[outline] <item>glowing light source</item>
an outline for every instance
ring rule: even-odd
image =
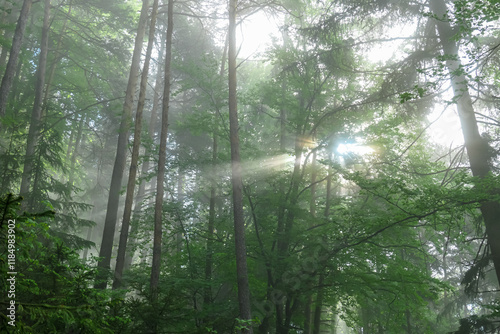
[[[336,151],[341,155],[342,155],[348,152],[349,150],[346,144],[339,144]]]
[[[253,58],[258,55],[259,52],[263,52],[266,48],[272,44],[273,39],[280,39],[279,26],[281,23],[282,17],[272,16],[263,11],[259,11],[254,14],[244,19],[238,31],[237,39],[240,44],[241,42],[241,48],[239,54],[239,58]]]
[[[371,154],[375,152],[375,151],[372,147],[356,143],[342,143],[337,146],[336,152],[341,155],[344,155],[350,153],[356,154],[361,156]]]

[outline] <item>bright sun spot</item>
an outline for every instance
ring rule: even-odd
[[[368,146],[356,143],[348,143],[346,144],[339,144],[337,147],[336,152],[340,155],[344,155],[348,153],[353,153],[362,156],[374,153],[374,149]]]
[[[280,38],[279,29],[280,22],[279,18],[274,17],[263,12],[262,10],[250,16],[245,18],[238,30],[237,35],[237,42],[241,47],[238,57],[241,58],[251,58],[257,56],[257,54],[264,51],[271,45],[273,38]]]
[[[385,63],[395,55],[395,51],[401,48],[406,39],[413,35],[417,25],[416,21],[414,23],[396,25],[388,30],[385,36],[382,36],[381,39],[385,39],[388,41],[381,43],[377,43],[370,45],[370,48],[366,52],[366,56],[369,61],[375,63]],[[398,53],[401,55],[404,55],[403,51]]]
[[[342,155],[343,154],[344,154],[349,151],[347,144],[339,144],[339,146],[337,148],[337,152]]]
[[[454,106],[446,107],[441,105],[437,105],[428,117],[428,120],[433,123],[427,130],[431,140],[436,143],[447,147],[450,146],[456,147],[464,144],[464,140],[458,115]]]

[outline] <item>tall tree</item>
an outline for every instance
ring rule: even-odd
[[[11,48],[8,62],[0,87],[0,117],[5,116],[8,96],[12,86],[12,84],[16,69],[19,55],[26,25],[28,17],[32,4],[32,0],[24,0],[16,27]]]
[[[151,144],[154,140],[155,129],[158,121],[158,108],[160,104],[160,90],[162,83],[163,74],[161,70],[161,66],[163,62],[163,57],[165,46],[165,36],[163,33],[160,39],[160,47],[157,60],[156,77],[153,98],[153,103],[150,116],[147,135],[147,139]],[[135,202],[133,220],[137,220],[142,206],[146,191],[146,181],[142,180],[140,183]],[[125,259],[124,269],[129,268],[132,262],[134,250],[132,249],[135,245],[137,228],[138,230],[138,224],[133,224],[131,230],[131,234],[130,243],[132,247],[128,247],[127,253]],[[143,178],[149,174],[151,156],[149,153],[149,157],[143,162],[141,169],[141,178]],[[153,178],[151,181],[151,191],[156,190],[156,183]]]
[[[127,189],[125,201],[125,205],[119,242],[118,252],[117,256],[113,286],[114,289],[120,287],[124,266],[131,216],[136,180],[139,151],[141,143],[142,118],[145,102],[149,68],[153,46],[155,34],[156,19],[158,7],[158,0],[154,0],[153,7],[151,15],[147,49],[141,78],[139,98],[135,118],[134,137]]]
[[[234,221],[234,234],[235,240],[238,295],[240,318],[245,321],[251,321],[251,311],[249,282],[247,268],[245,232],[243,205],[243,197],[242,188],[243,188],[238,129],[237,93],[236,38],[236,26],[237,0],[230,0],[229,5],[228,47],[228,69],[229,109],[230,137],[231,152],[232,186],[233,211]],[[242,330],[242,333],[253,334],[253,329],[251,325]]]
[[[313,327],[312,334],[319,334],[321,327],[321,320],[323,304],[324,296],[324,290],[323,283],[324,285],[325,274],[322,270],[319,275],[318,282],[318,287],[316,297],[316,303],[314,311],[313,323]],[[328,167],[326,187],[325,212],[324,210],[325,221],[328,221],[330,214],[330,209],[332,196],[331,195],[332,171],[331,162]],[[328,156],[330,163],[332,160],[332,148],[328,148],[330,152]]]
[[[36,74],[35,96],[28,136],[27,141],[27,145],[23,171],[20,189],[20,195],[27,196],[29,192],[33,167],[38,134],[42,116],[42,111],[43,93],[44,89],[48,50],[49,30],[50,0],[45,0],[44,5],[44,16],[39,61]],[[29,206],[31,207],[33,198],[30,198]]]
[[[212,279],[213,255],[214,238],[216,214],[217,186],[216,176],[212,175],[210,181],[209,218],[208,216],[206,249],[205,268],[205,279],[207,282],[207,286],[204,291],[204,305],[209,305],[212,301],[212,291],[210,283]],[[217,164],[218,158],[217,126],[215,124],[212,137],[212,170],[215,172]],[[222,55],[219,76],[221,87],[224,81],[225,67],[228,43],[226,39]],[[219,101],[213,101],[216,113],[220,113],[219,106]]]
[[[480,136],[478,125],[468,86],[468,80],[459,56],[459,45],[455,38],[456,30],[452,28],[447,11],[446,3],[442,0],[435,0],[430,2],[431,9],[435,15],[436,19],[436,25],[446,61],[446,65],[449,71],[454,96],[454,100],[457,106],[458,113],[471,170],[473,175],[482,178],[486,177],[491,171],[490,164],[490,150],[487,141]],[[500,203],[493,200],[489,200],[482,203],[480,207],[481,213],[484,221],[488,243],[491,252],[491,256],[499,285],[500,283]]]
[[[166,150],[168,130],[168,118],[170,103],[171,79],[172,45],[173,27],[173,18],[174,0],[169,0],[167,10],[167,23],[164,70],[164,89],[162,103],[162,114],[159,153],[158,162],[157,185],[155,201],[154,218],[153,255],[150,282],[150,286],[152,301],[156,302],[158,295],[158,290],[161,264],[162,236],[163,231],[162,224],[164,193],[164,185],[166,157]]]
[[[76,163],[76,159],[81,141],[82,139],[83,126],[86,116],[82,115],[79,121],[78,126],[77,133],[74,145],[73,151],[71,155],[71,164],[68,181],[70,185],[73,185],[74,180]]]
[[[117,220],[120,192],[127,153],[128,134],[131,123],[131,114],[139,70],[140,59],[147,21],[149,4],[149,0],[143,0],[135,42],[130,71],[119,131],[116,153],[108,199],[106,215],[100,248],[99,257],[101,258],[98,263],[99,273],[94,287],[100,289],[105,289],[107,285],[107,275],[106,271],[110,269],[110,265],[113,246],[113,242]]]

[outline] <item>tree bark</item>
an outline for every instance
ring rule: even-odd
[[[237,98],[236,56],[236,10],[237,0],[230,0],[229,5],[228,49],[228,72],[229,106],[230,138],[231,153],[232,181],[232,188],[235,242],[239,309],[240,313],[239,318],[247,321],[251,320],[251,311],[249,286],[246,255],[245,227],[244,222],[242,184],[242,173],[240,157],[238,127]],[[249,326],[241,332],[253,334],[253,328]]]
[[[318,289],[316,297],[316,303],[314,312],[313,329],[312,334],[319,334],[321,326],[321,317],[323,304],[324,294],[324,289],[323,285],[324,283],[325,275],[322,271],[319,275],[318,284]],[[325,219],[328,220],[330,214],[330,210],[332,194],[331,188],[332,178],[332,169],[331,164],[329,164],[328,171],[326,189],[325,209],[324,214]],[[332,159],[332,154],[330,149],[329,160],[331,163]]]
[[[102,239],[99,256],[101,258],[98,264],[98,274],[94,287],[98,289],[105,289],[107,286],[107,272],[110,268],[111,258],[118,211],[120,193],[127,152],[128,135],[131,122],[131,113],[137,82],[139,69],[139,65],[148,14],[148,8],[149,0],[143,0],[143,1],[135,43],[125,100],[121,120],[118,139],[117,150],[112,175],[109,195]]]
[[[317,168],[317,154],[315,150],[312,154],[311,170],[311,184],[310,189],[311,193],[310,204],[310,212],[311,216],[316,217],[316,190]]]
[[[175,238],[175,253],[178,254],[182,251],[182,243],[183,239],[182,234],[182,230],[183,230],[181,217],[177,217],[180,219],[176,221],[175,231],[176,229]],[[182,205],[184,198],[184,173],[180,167],[178,171],[177,186],[177,201],[179,206],[183,206]],[[179,144],[178,146],[179,152],[182,146],[182,145]],[[181,161],[180,156],[178,161]]]
[[[210,283],[212,279],[212,268],[213,248],[213,244],[215,227],[216,209],[215,211],[216,197],[216,182],[214,176],[211,181],[210,193],[209,210],[209,215],[207,229],[206,259],[205,262],[205,278],[207,285],[204,291],[204,305],[211,304],[212,300],[212,292],[211,288]],[[212,156],[212,167],[215,171],[217,160],[217,139],[215,130],[213,135]]]
[[[173,31],[173,18],[174,0],[168,0],[168,17],[166,37],[164,86],[161,127],[158,164],[157,187],[155,202],[154,220],[153,254],[150,284],[152,302],[156,302],[158,295],[158,290],[160,273],[161,261],[162,233],[162,221],[164,189],[164,183],[166,156],[166,149],[168,130],[168,118],[170,98],[171,82],[172,39]]]
[[[316,190],[317,168],[317,154],[314,150],[311,165],[312,170],[311,175],[311,184],[310,213],[312,217],[316,217]],[[304,334],[311,334],[311,315],[312,297],[312,293],[308,292],[306,299],[304,310],[305,315],[304,326]]]
[[[163,33],[160,43],[160,49],[158,54],[157,65],[158,63],[153,99],[153,105],[151,109],[151,114],[148,129],[148,138],[152,143],[154,140],[155,127],[158,121],[158,117],[157,112],[159,104],[160,96],[159,92],[163,77],[160,64],[162,64],[162,57],[165,50],[165,41]],[[134,209],[133,220],[137,220],[146,191],[146,182],[140,182],[139,188],[136,197]],[[131,265],[133,258],[134,252],[129,249],[132,247],[128,247],[126,254],[124,266],[124,270],[127,270]],[[135,223],[131,228],[129,242],[130,246],[132,246],[137,242],[135,237],[138,227]],[[141,178],[149,173],[150,163],[150,159],[148,158],[143,162],[141,170]],[[151,181],[151,191],[156,190],[156,182]]]
[[[77,134],[74,146],[74,148],[71,155],[71,167],[69,173],[69,183],[71,187],[73,185],[74,177],[74,171],[76,163],[76,158],[81,141],[82,137],[83,127],[84,121],[85,123],[86,116],[81,116],[78,126]]]
[[[3,13],[0,19],[5,25],[9,25],[15,22],[17,18],[17,14],[13,8],[12,3],[5,0],[2,4],[3,9]],[[1,49],[0,60],[0,71],[5,71],[7,59],[8,51],[9,51],[4,45]],[[4,40],[11,40],[14,35],[12,31],[5,29],[1,31]]]
[[[72,8],[72,0],[69,0],[69,7],[60,33],[56,43],[55,49],[53,53],[55,56],[49,69],[47,78],[46,83],[46,87],[44,96],[43,101],[45,109],[47,106],[47,102],[49,98],[50,89],[49,88],[52,84],[52,83],[57,65],[62,58],[59,54],[61,49],[62,39],[65,32],[67,26],[68,18],[71,14]]]
[[[39,61],[36,74],[35,96],[27,141],[27,145],[24,165],[20,189],[20,194],[26,197],[29,193],[36,146],[42,115],[42,102],[47,60],[48,48],[49,23],[50,11],[50,0],[45,0],[44,7],[44,16]],[[0,98],[3,102],[3,97]]]
[[[443,0],[432,0],[430,4],[431,9],[437,17],[436,24],[440,40],[443,47],[443,51],[446,56],[451,56],[446,61],[446,65],[450,73],[455,102],[456,102],[467,154],[469,158],[470,166],[473,176],[483,178],[489,174],[491,170],[489,163],[489,148],[487,142],[480,136],[472,102],[468,88],[468,81],[463,72],[461,63],[458,52],[458,44],[453,38],[455,34],[448,20],[446,5]],[[499,285],[500,283],[500,203],[493,201],[488,201],[481,204],[480,208],[485,225],[488,244],[490,248],[492,261],[494,266]]]
[[[313,326],[312,334],[320,334],[322,307],[324,294],[324,290],[322,286],[324,283],[324,273],[320,273],[318,283],[318,290],[316,298],[316,303],[314,311]]]
[[[124,212],[123,217],[118,250],[113,285],[113,289],[119,288],[122,284],[122,277],[125,261],[125,257],[129,232],[135,188],[139,153],[141,142],[142,118],[145,102],[149,69],[154,40],[157,11],[158,9],[158,0],[154,0],[150,23],[147,49],[141,78],[139,98],[135,118],[134,138],[132,152],[125,202]]]
[[[213,255],[213,246],[215,235],[214,236],[215,228],[217,192],[217,184],[215,176],[215,171],[217,166],[218,154],[217,125],[214,125],[212,144],[212,176],[210,188],[209,215],[207,230],[206,258],[205,263],[205,278],[207,285],[204,291],[204,306],[212,303],[212,290],[210,284],[212,279]],[[221,83],[223,83],[224,78],[226,58],[228,45],[227,35],[222,55],[219,76]],[[219,101],[216,101],[215,106],[216,112],[219,113]]]
[[[11,89],[12,84],[20,51],[28,16],[32,5],[32,0],[24,0],[14,34],[14,36],[7,65],[0,87],[0,117],[5,116],[8,96]]]

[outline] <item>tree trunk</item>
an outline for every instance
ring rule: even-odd
[[[49,70],[46,82],[46,87],[44,96],[43,100],[45,109],[47,107],[47,103],[49,96],[50,91],[49,87],[53,84],[52,83],[57,65],[62,57],[60,54],[62,39],[65,32],[67,25],[69,15],[70,16],[72,9],[72,0],[70,0],[69,5],[68,11],[64,20],[64,22],[56,44],[55,49],[53,53],[55,55]]]
[[[7,26],[16,21],[17,17],[16,13],[13,9],[12,3],[7,1],[2,2],[3,12],[1,19],[0,17],[0,22],[2,22]],[[9,50],[3,45],[1,49],[0,60],[0,73],[4,73],[6,66],[8,52]],[[7,29],[3,29],[1,32],[4,40],[11,40],[13,37],[13,32]]]
[[[209,214],[207,230],[206,258],[205,263],[205,279],[207,283],[204,293],[204,305],[209,305],[212,301],[212,292],[210,284],[212,277],[212,267],[213,245],[215,226],[216,210],[215,212],[216,196],[216,186],[217,186],[214,175],[212,177],[210,191]],[[217,160],[217,139],[215,130],[213,134],[212,157],[212,167],[215,171]]]
[[[239,317],[243,320],[251,321],[251,313],[250,296],[247,266],[246,253],[245,230],[243,208],[242,179],[242,173],[240,159],[238,127],[237,100],[236,56],[236,0],[230,0],[229,5],[228,54],[228,76],[230,137],[232,178],[233,204],[234,225],[236,258],[237,281],[238,285]],[[250,326],[241,332],[253,334],[253,328]]]
[[[281,253],[283,238],[284,238],[285,222],[285,216],[286,202],[289,200],[285,190],[285,184],[281,181],[279,185],[280,203],[278,210],[277,217],[276,240],[278,250],[277,252],[280,262],[283,262],[284,258]],[[286,126],[286,110],[283,105],[280,109],[280,152],[285,153],[287,145]],[[283,316],[283,305],[279,302],[275,302],[276,322],[276,329],[277,333],[282,332]],[[283,269],[278,266],[276,276],[277,278],[275,283],[279,283],[283,274]],[[287,87],[284,81],[281,88],[284,95]],[[268,278],[268,286],[272,286],[274,282],[269,282]]]
[[[177,201],[179,206],[183,206],[182,205],[184,198],[184,173],[180,167],[178,171],[177,186]],[[180,219],[176,222],[175,245],[175,253],[180,254],[182,247],[182,224],[181,217],[177,217]],[[180,150],[182,145],[178,145],[178,149]],[[178,161],[181,161],[180,156]]]
[[[317,154],[315,150],[312,154],[311,170],[311,184],[310,191],[311,189],[310,208],[310,212],[311,216],[316,217],[316,190],[317,168]]]
[[[104,139],[104,144],[100,153],[97,157],[96,176],[95,184],[91,193],[91,197],[93,198],[93,206],[91,214],[90,220],[95,222],[100,219],[99,213],[105,210],[106,203],[103,203],[101,196],[105,196],[106,190],[101,186],[103,177],[104,177],[105,161],[104,157],[111,147],[112,146],[109,133],[107,135]],[[97,225],[88,227],[87,236],[87,241],[90,241],[94,240],[95,233],[98,229]],[[89,250],[90,249],[86,248],[83,253],[82,258],[86,261]]]
[[[309,294],[308,295],[306,298],[306,303],[304,307],[305,318],[304,323],[304,334],[310,334],[311,332],[311,317],[312,309],[311,311],[312,301],[312,296],[313,295]]]
[[[48,51],[49,20],[50,12],[50,0],[45,0],[44,7],[44,16],[39,61],[36,74],[35,96],[27,141],[27,146],[23,171],[20,189],[20,194],[26,197],[29,193],[36,146],[42,115],[42,102]],[[4,100],[1,96],[0,99]]]
[[[158,0],[154,0],[149,32],[147,49],[141,78],[139,98],[135,118],[134,138],[132,152],[125,202],[124,212],[123,217],[118,250],[113,285],[113,289],[117,289],[121,286],[128,238],[130,225],[135,188],[137,171],[137,167],[141,142],[142,118],[145,102],[147,86],[149,67],[153,46],[155,32],[156,18],[158,6]]]
[[[127,152],[128,135],[131,122],[131,114],[139,69],[139,65],[148,14],[148,6],[149,0],[143,0],[143,1],[135,43],[125,100],[121,120],[118,139],[117,150],[112,175],[109,195],[102,239],[99,256],[101,258],[98,264],[98,275],[94,287],[98,289],[105,289],[107,286],[107,272],[110,268],[111,258],[118,211],[120,193]]]
[[[310,213],[312,217],[316,217],[316,190],[317,168],[317,154],[314,150],[311,165],[311,184]],[[308,293],[306,297],[306,302],[304,309],[305,316],[304,325],[304,334],[311,334],[311,319],[312,293]]]
[[[32,0],[24,0],[14,34],[14,36],[7,65],[0,87],[0,117],[5,116],[8,96],[11,89],[12,84],[20,51],[27,20],[32,4]]]
[[[323,287],[325,275],[322,271],[319,275],[317,296],[316,297],[316,303],[314,313],[313,334],[319,334],[321,326],[321,318],[323,303],[324,293],[324,289]],[[330,163],[328,169],[326,191],[325,210],[324,215],[326,220],[328,220],[330,214],[331,198],[332,168]],[[332,158],[332,154],[330,152],[329,157],[329,161],[331,162]]]
[[[151,114],[148,129],[148,137],[152,143],[154,140],[155,127],[158,121],[157,113],[159,102],[159,89],[160,89],[163,77],[161,71],[162,57],[165,50],[165,41],[163,33],[160,43],[160,49],[158,54],[157,65],[158,63],[153,99],[153,105],[151,109]],[[126,270],[131,266],[133,258],[134,252],[129,249],[134,246],[136,242],[135,236],[138,228],[137,224],[133,224],[131,228],[129,242],[130,245],[127,249],[124,266],[124,270]],[[133,220],[137,220],[146,191],[146,182],[140,182],[139,188],[136,197],[134,209]],[[141,178],[149,173],[150,161],[150,157],[143,162],[141,170]],[[151,184],[152,190],[156,189],[156,183],[152,180]]]
[[[322,286],[324,283],[324,273],[320,273],[318,283],[318,290],[316,298],[316,303],[314,311],[313,326],[312,334],[320,334],[321,322],[322,306],[323,302],[324,290]]]
[[[218,152],[217,129],[216,125],[213,131],[212,152],[212,176],[210,188],[209,215],[207,230],[207,238],[205,268],[205,278],[207,285],[204,291],[204,306],[212,303],[212,291],[211,287],[213,260],[213,249],[215,226],[217,194],[217,182],[215,176],[215,171],[217,166]],[[222,56],[219,77],[222,83],[224,79],[225,67],[228,44],[227,35]],[[218,101],[215,102],[216,113],[219,113]]]
[[[284,153],[286,149],[286,121],[286,116],[287,118],[286,111],[286,110],[283,105],[280,110],[280,149],[281,153]],[[286,85],[283,81],[282,88],[283,93],[287,92],[286,91]]]
[[[153,254],[150,284],[152,302],[156,302],[158,295],[158,289],[160,273],[161,261],[162,233],[162,221],[164,189],[164,183],[166,156],[166,149],[168,129],[168,119],[171,83],[172,40],[173,30],[173,16],[174,0],[168,0],[168,17],[166,37],[164,84],[160,141],[158,164],[157,189],[155,201],[154,220]]]
[[[81,116],[78,126],[77,134],[75,142],[73,151],[71,155],[71,167],[69,173],[69,183],[71,187],[73,185],[74,177],[74,171],[76,163],[76,158],[81,141],[83,129],[83,125],[85,121],[86,117],[87,116]]]
[[[70,136],[68,140],[68,144],[66,154],[66,159],[68,160],[70,159],[73,145],[74,136],[75,132],[74,129],[70,129],[71,131]]]
[[[463,72],[461,62],[458,53],[458,45],[454,38],[455,34],[447,18],[446,3],[442,0],[432,0],[430,4],[431,9],[437,17],[436,25],[441,42],[443,47],[443,51],[446,56],[451,56],[446,61],[446,65],[450,73],[455,102],[456,102],[466,149],[469,158],[470,166],[473,175],[482,178],[489,174],[491,170],[489,164],[489,148],[487,142],[480,136],[472,102],[469,92],[467,79]],[[485,224],[487,239],[498,282],[500,285],[500,203],[493,201],[488,201],[481,204],[480,208]]]

